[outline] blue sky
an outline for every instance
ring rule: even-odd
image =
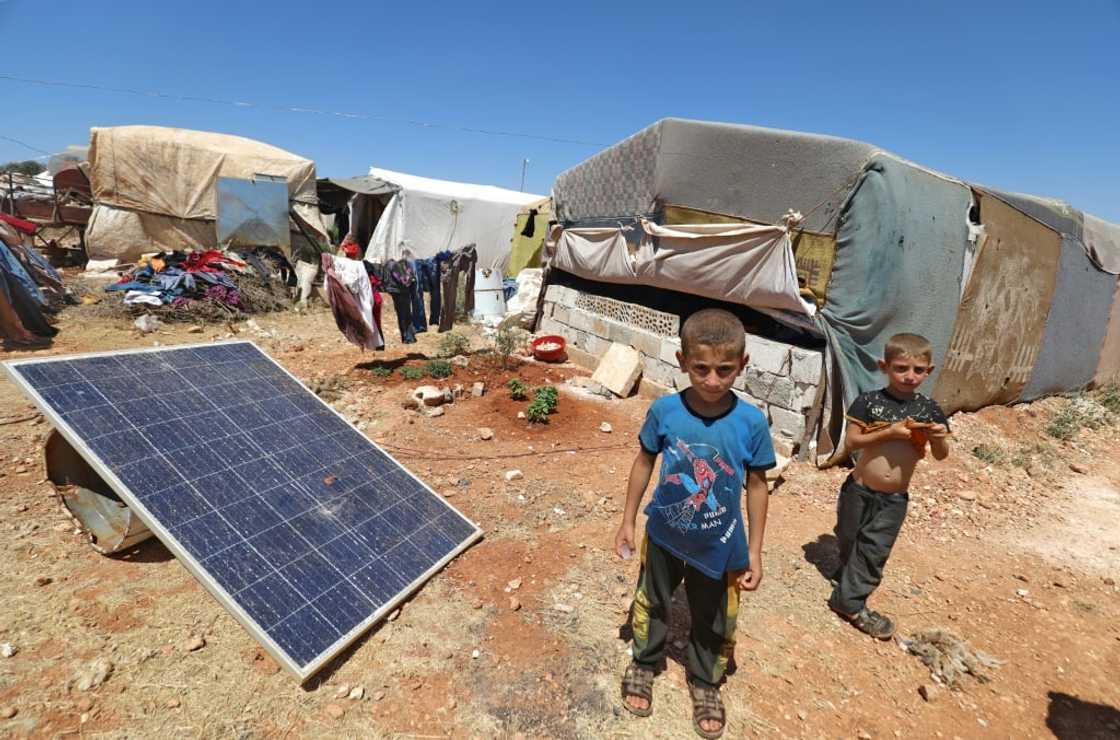
[[[253,103],[244,106],[0,80],[0,134],[49,152],[87,141],[89,127],[141,123],[221,131],[256,138],[316,160],[320,175],[363,174],[371,164],[430,176],[519,188],[522,158],[530,160],[524,189],[547,194],[555,174],[663,116],[676,116],[795,129],[861,139],[946,173],[1001,188],[1059,197],[1120,223],[1120,0],[1048,2],[686,3],[362,3],[68,2],[0,0],[0,36],[6,44],[0,75]],[[0,161],[37,156],[35,152],[0,137]],[[474,127],[586,142],[572,143],[467,132]],[[362,115],[361,119],[290,111],[289,106]]]

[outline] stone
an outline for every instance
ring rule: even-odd
[[[753,335],[746,334],[746,351],[749,356],[748,367],[754,368],[759,371],[776,375],[786,376],[790,375],[790,346],[782,343]]]
[[[461,355],[456,355],[450,359],[450,364],[457,367],[465,368],[469,366],[470,362],[469,358],[465,356]]]
[[[941,689],[935,684],[929,683],[921,685],[918,689],[918,692],[923,700],[931,703],[937,700],[941,694]]]
[[[603,385],[614,394],[621,397],[628,397],[636,385],[642,370],[642,358],[638,351],[630,347],[616,343],[612,343],[602,358],[592,377],[593,380]]]
[[[333,719],[341,719],[345,713],[345,708],[338,704],[332,703],[325,706],[325,711],[328,716]]]
[[[435,407],[445,403],[444,393],[438,387],[430,385],[425,385],[417,388],[413,391],[412,396],[420,405],[431,407]]]
[[[517,418],[523,420],[527,418],[525,412],[520,410],[517,414]]]
[[[473,397],[482,397],[485,392],[485,383],[481,381],[477,381],[472,384],[472,388],[471,393]]]
[[[455,399],[459,399],[465,396],[465,390],[462,384],[455,384],[452,388],[452,394]]]
[[[49,585],[53,582],[53,578],[46,576],[40,576],[35,579],[35,584],[39,587],[43,587]]]
[[[820,384],[823,365],[823,355],[819,352],[796,347],[790,349],[791,364],[790,377],[797,383],[811,385],[815,387]]]
[[[166,703],[167,708],[171,709],[175,709],[181,707],[181,703],[180,699],[176,697],[171,697]]]
[[[776,481],[780,478],[791,463],[791,458],[784,456],[776,451],[775,452],[776,465],[765,471],[765,477],[768,482]]]
[[[348,699],[357,701],[363,699],[365,694],[364,688],[360,686],[355,686],[348,694]]]
[[[73,680],[74,684],[79,691],[89,691],[105,683],[112,676],[115,666],[109,659],[102,657],[96,659],[78,671]]]
[[[772,436],[781,436],[795,443],[800,442],[805,430],[805,418],[803,414],[791,411],[776,405],[769,405],[769,411]]]
[[[482,427],[477,430],[480,440],[492,440],[494,437],[494,433],[493,429],[486,427]]]
[[[13,657],[18,652],[18,648],[10,643],[6,642],[1,644],[0,645],[0,656],[7,658]]]
[[[791,409],[795,408],[795,400],[798,395],[797,389],[793,381],[788,377],[761,371],[748,366],[735,382],[741,384],[740,389],[745,390],[753,396],[769,404],[775,404],[784,408]]]
[[[434,418],[439,417],[445,415],[446,411],[444,407],[440,406],[440,407],[431,408],[426,414],[430,418]]]
[[[977,492],[973,490],[961,490],[956,492],[957,497],[963,500],[968,501],[973,501],[977,500],[978,496]]]
[[[857,736],[858,740],[872,740],[872,736],[868,731],[861,729],[857,729]]]
[[[599,431],[605,433],[610,433],[614,430],[609,422],[603,421],[599,426]]]
[[[480,650],[476,649],[474,649],[471,654],[471,658],[474,659],[478,659],[481,655],[481,654]]]
[[[577,376],[570,379],[568,382],[571,386],[582,389],[594,395],[598,395],[607,398],[613,397],[610,391],[603,384],[596,381],[591,378],[581,376]]]
[[[521,604],[519,600],[514,596],[509,597],[509,607],[511,611],[517,611],[521,609]]]
[[[1083,475],[1088,474],[1089,470],[1086,466],[1079,463],[1070,463],[1069,466],[1070,470],[1076,473]]]
[[[379,690],[374,693],[372,697],[375,702],[379,702],[385,698],[386,694],[384,690]]]
[[[93,700],[88,697],[83,697],[77,702],[76,707],[79,712],[89,712],[93,708],[94,704]]]
[[[504,477],[507,482],[511,482],[515,480],[523,479],[523,474],[521,470],[517,469],[513,469],[508,471],[504,474]]]
[[[338,687],[335,692],[334,695],[335,698],[342,698],[348,695],[350,691],[350,685],[344,684]]]
[[[18,713],[18,709],[13,706],[4,706],[0,711],[0,718],[6,719],[10,719],[15,717]]]
[[[187,328],[187,333],[198,334],[203,332],[203,327],[200,325],[192,325]]]
[[[183,645],[183,652],[192,652],[202,649],[206,644],[205,639],[200,636],[196,635],[190,637]]]

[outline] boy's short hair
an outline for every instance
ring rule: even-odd
[[[733,348],[737,355],[741,357],[745,351],[745,332],[741,321],[733,314],[725,310],[712,308],[702,310],[690,315],[681,328],[681,338],[682,354],[687,356],[697,345],[706,345],[712,347],[726,347]]]
[[[898,333],[889,338],[884,348],[884,359],[887,363],[900,356],[907,356],[915,358],[922,358],[928,361],[932,362],[933,349],[930,341],[921,335],[910,333]]]

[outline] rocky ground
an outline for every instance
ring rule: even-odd
[[[81,307],[65,312],[53,355],[207,341],[230,335],[252,339],[486,530],[484,538],[426,584],[392,619],[375,628],[303,687],[281,670],[155,539],[113,558],[96,554],[57,503],[43,470],[41,444],[49,427],[8,380],[0,381],[0,536],[7,596],[0,604],[0,735],[19,737],[690,737],[691,726],[681,658],[687,611],[677,610],[673,653],[655,687],[654,717],[638,720],[620,708],[617,680],[628,659],[620,635],[637,566],[610,553],[646,399],[606,400],[570,389],[563,381],[587,373],[575,367],[528,364],[508,369],[483,350],[490,342],[470,328],[468,362],[442,383],[466,391],[435,418],[402,406],[417,382],[401,378],[401,367],[419,367],[436,354],[438,336],[423,334],[420,343],[364,354],[343,341],[327,312],[269,314],[249,323],[192,330],[181,324],[141,337],[126,320],[87,313]],[[831,532],[835,494],[846,472],[793,464],[772,496],[761,590],[745,598],[739,621],[738,668],[725,687],[732,737],[1120,737],[1120,490],[1119,430],[1109,419],[1060,441],[1047,432],[1088,418],[1064,398],[953,417],[954,453],[943,463],[923,463],[913,490],[912,510],[874,605],[898,617],[905,633],[942,627],[1003,662],[984,684],[967,675],[956,690],[938,686],[920,661],[893,643],[874,643],[836,620],[824,605],[836,550]],[[530,426],[503,386],[513,376],[563,388],[550,423]],[[477,381],[487,386],[481,398],[469,393]]]

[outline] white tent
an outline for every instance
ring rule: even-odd
[[[379,219],[364,256],[373,263],[402,258],[406,249],[416,258],[429,258],[442,250],[459,248],[472,243],[476,245],[479,267],[494,267],[507,259],[511,246],[511,236],[518,213],[523,206],[540,200],[543,196],[489,186],[432,179],[371,167],[370,175],[398,187]]]

